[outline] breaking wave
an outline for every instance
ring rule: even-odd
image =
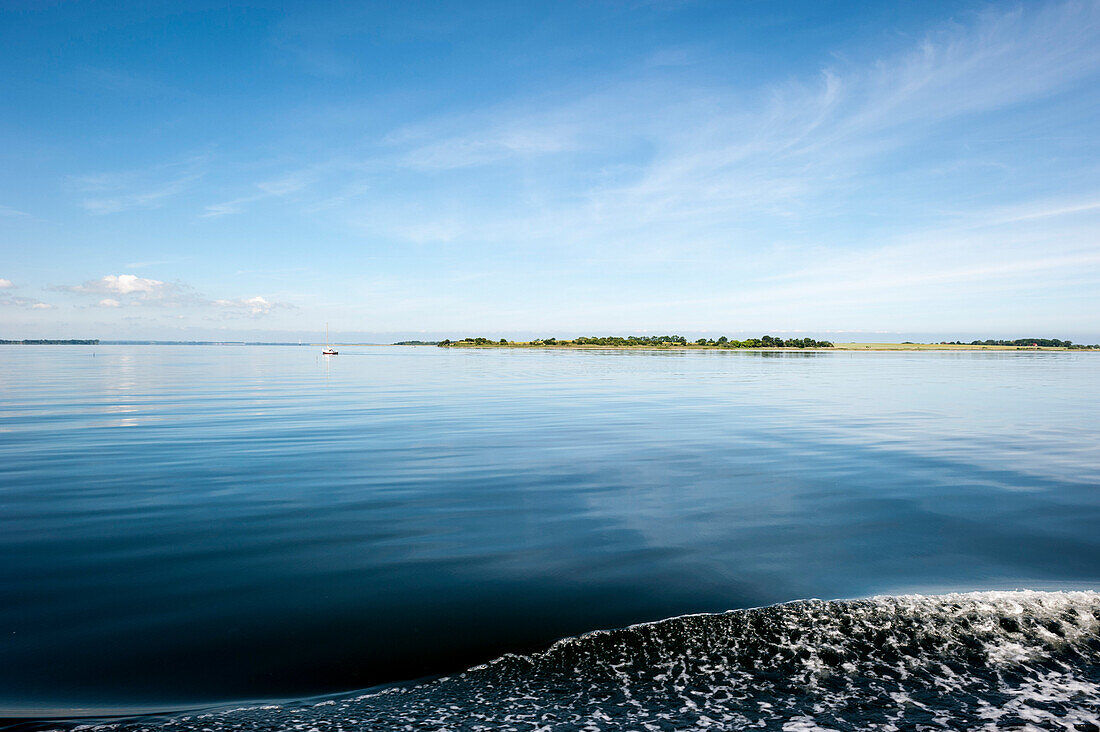
[[[847,601],[804,600],[763,608],[682,617],[562,640],[543,652],[527,656],[508,655],[462,673],[432,681],[291,704],[270,704],[80,726],[104,730],[484,730],[678,730],[687,728],[796,730],[999,729],[1100,730],[1100,592],[1024,592],[897,596]]]

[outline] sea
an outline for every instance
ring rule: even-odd
[[[332,358],[315,346],[0,346],[0,724],[16,730],[684,730],[1100,729],[1100,354],[1085,352],[928,352],[596,350],[345,346]]]

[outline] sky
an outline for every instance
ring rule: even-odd
[[[834,339],[1058,337],[1093,343],[1100,336],[1100,1],[995,3],[926,1],[920,3],[608,0],[537,2],[56,2],[4,0],[0,16],[0,338],[318,340],[330,322],[334,340],[643,333],[828,335]]]

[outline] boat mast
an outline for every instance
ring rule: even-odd
[[[327,321],[326,324],[326,349],[328,349],[330,345],[329,340],[329,325]]]

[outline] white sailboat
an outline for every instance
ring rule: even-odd
[[[322,353],[323,355],[330,356],[338,355],[338,351],[333,348],[329,343],[329,329],[327,321],[326,324],[326,346]]]

